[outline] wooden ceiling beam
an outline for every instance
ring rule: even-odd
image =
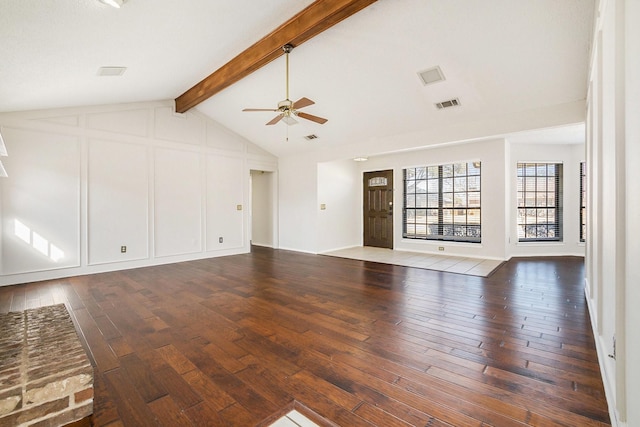
[[[199,104],[220,91],[252,73],[285,53],[281,48],[286,44],[290,44],[295,47],[315,36],[378,0],[317,0],[266,36],[248,48],[230,61],[175,99],[176,107],[176,112],[183,113]]]

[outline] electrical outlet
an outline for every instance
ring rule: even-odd
[[[439,251],[444,251],[445,249],[445,248],[441,246],[439,247],[438,248]]]
[[[127,246],[122,245],[120,249],[121,253],[126,253],[127,251]]]
[[[223,237],[219,237],[219,243],[223,243]]]

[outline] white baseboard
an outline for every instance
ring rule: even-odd
[[[251,244],[252,246],[256,246],[269,248],[273,248],[275,247],[271,244],[269,244],[257,242],[252,241]]]

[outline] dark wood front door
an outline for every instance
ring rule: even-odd
[[[393,248],[393,170],[384,170],[386,171],[365,172],[363,176],[363,188],[364,202],[363,206],[364,214],[364,245],[386,248]]]

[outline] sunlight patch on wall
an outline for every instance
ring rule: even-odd
[[[64,258],[64,251],[48,241],[48,240],[36,232],[31,230],[30,228],[20,221],[16,219],[14,222],[14,235],[37,251],[55,262],[57,262]]]

